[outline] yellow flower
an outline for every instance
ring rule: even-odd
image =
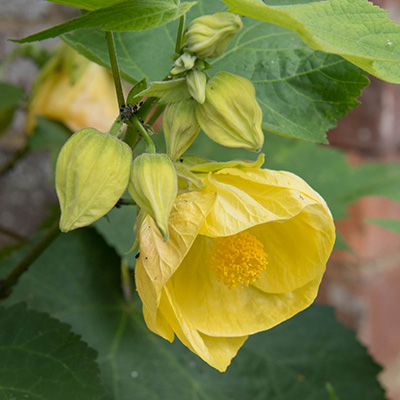
[[[331,214],[324,200],[300,178],[291,173],[250,167],[228,168],[201,175],[204,188],[178,195],[169,218],[169,240],[164,242],[153,220],[146,216],[139,231],[140,253],[136,267],[136,285],[143,304],[144,318],[150,330],[172,342],[175,335],[191,350],[216,369],[224,372],[249,335],[272,328],[309,306],[314,300],[335,240],[334,226]]]
[[[60,121],[73,131],[86,127],[92,127],[103,132],[108,131],[119,112],[112,75],[104,68],[94,63],[90,62],[84,57],[80,55],[68,46],[62,46],[56,54],[43,69],[36,80],[32,97],[29,103],[26,127],[28,134],[32,134],[36,123],[36,116],[41,116]]]

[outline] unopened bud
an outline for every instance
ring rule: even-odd
[[[105,132],[114,121],[119,112],[112,75],[104,68],[95,63],[90,62],[70,47],[65,45],[60,47],[53,58],[44,66],[35,82],[32,96],[28,105],[28,111],[26,127],[28,133],[32,133],[36,123],[37,115],[60,121],[73,131],[86,127],[92,127]]]
[[[211,15],[202,16],[192,21],[187,28],[186,37],[186,46],[187,50],[195,54],[199,57],[209,57],[211,58],[220,56],[225,50],[233,37],[242,27],[242,21],[238,15],[228,12],[222,12]]]
[[[177,176],[173,165],[169,157],[165,154],[147,153],[143,153],[134,160],[132,165],[130,182],[128,188],[130,195],[140,208],[152,217],[157,225],[165,241],[168,239],[168,218],[177,195]]]
[[[201,128],[211,139],[220,144],[229,147],[242,147],[249,150],[260,151],[263,144],[264,138],[261,126],[262,120],[262,111],[256,100],[254,87],[250,81],[240,76],[225,72],[219,72],[213,78],[208,81],[206,88],[206,99],[204,104],[195,103],[196,116]]]
[[[189,147],[196,137],[200,130],[195,113],[194,99],[184,101],[168,104],[164,113],[163,120],[163,126],[168,156],[174,161]]]
[[[197,57],[189,54],[190,53],[185,52],[178,58],[176,60],[172,69],[171,70],[171,74],[176,75],[186,71],[190,70],[194,67]]]
[[[60,230],[64,232],[89,225],[107,213],[115,205],[126,189],[128,184],[132,159],[132,153],[130,147],[125,143],[107,133],[102,133],[93,128],[85,128],[72,135],[62,148],[57,161],[56,172],[56,188],[61,210]]]
[[[191,95],[198,103],[203,104],[205,100],[205,93],[207,78],[205,73],[196,69],[191,71],[186,75],[186,79],[188,87],[189,92]]]

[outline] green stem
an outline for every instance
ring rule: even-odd
[[[158,98],[152,97],[148,97],[144,102],[137,113],[136,114],[138,117],[143,119],[145,121],[148,115],[151,111],[154,105],[158,102]]]
[[[118,117],[113,124],[109,132],[110,135],[113,136],[117,136],[117,135],[121,128],[123,124],[123,122],[122,118]]]
[[[147,131],[140,121],[136,115],[132,115],[130,119],[130,120],[134,126],[139,132],[140,134],[144,139],[146,143],[148,152],[151,153],[155,153],[156,151],[155,146],[149,135]]]
[[[113,32],[107,30],[105,34],[106,38],[107,44],[110,61],[111,69],[113,75],[116,92],[118,100],[119,107],[125,104],[119,69],[114,39]]]
[[[46,249],[54,240],[60,232],[58,226],[58,220],[34,247],[30,251],[14,268],[3,280],[0,280],[0,299],[7,298],[11,293],[11,289],[17,282],[20,277]]]
[[[157,107],[149,119],[147,123],[150,125],[153,125],[159,117],[162,114],[166,107],[166,105],[161,105]]]
[[[185,14],[180,17],[180,19],[178,29],[176,42],[175,49],[175,53],[178,54],[180,53],[180,50],[182,42],[183,31],[185,23]]]

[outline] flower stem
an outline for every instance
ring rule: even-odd
[[[182,42],[183,31],[185,23],[185,14],[184,14],[180,17],[178,29],[176,42],[175,49],[175,53],[178,54],[179,54]]]
[[[4,299],[8,297],[11,293],[11,289],[17,282],[20,277],[46,249],[54,240],[60,232],[58,226],[58,222],[57,220],[48,231],[42,238],[30,251],[14,268],[4,279],[0,280],[0,299]]]
[[[118,117],[113,124],[109,132],[110,135],[112,136],[116,136],[120,130],[123,124],[123,122],[122,118]]]
[[[166,107],[165,105],[161,105],[157,107],[149,119],[148,122],[149,125],[153,125],[159,117],[162,114]]]
[[[121,79],[119,70],[117,57],[114,39],[113,32],[109,31],[106,31],[105,35],[107,43],[108,51],[110,60],[111,70],[113,75],[116,92],[118,100],[119,107],[125,104],[124,96],[122,87],[121,83]]]
[[[147,149],[149,153],[155,153],[156,151],[155,146],[152,140],[151,139],[149,134],[146,129],[139,120],[137,116],[136,115],[132,115],[129,121],[130,121],[139,132],[140,134],[144,139],[146,143]]]

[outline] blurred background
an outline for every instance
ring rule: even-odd
[[[365,218],[387,218],[400,219],[400,204],[382,197],[369,196],[355,202],[348,209],[349,217],[337,222],[337,229],[350,247],[349,251],[335,250],[332,256],[317,301],[334,305],[339,319],[348,326],[356,330],[359,339],[369,350],[374,359],[384,367],[380,380],[387,390],[389,400],[400,400],[400,235],[375,225],[365,222]],[[56,204],[57,199],[51,180],[51,166],[49,154],[45,151],[25,154],[26,132],[24,110],[17,110],[13,123],[0,137],[0,248],[15,244],[29,237],[48,216],[50,206]],[[359,99],[362,104],[351,111],[328,135],[330,144],[344,151],[349,162],[354,165],[370,162],[400,161],[400,87],[370,77],[371,83],[363,92]],[[11,38],[19,38],[65,21],[77,15],[76,9],[40,0],[0,0],[0,60],[19,45],[7,40]],[[38,70],[36,64],[25,58],[15,58],[3,72],[1,80],[13,83],[24,88],[29,93]],[[389,11],[390,18],[400,23],[400,0],[375,0],[374,3]],[[53,49],[60,40],[52,39],[40,43],[43,49]]]

